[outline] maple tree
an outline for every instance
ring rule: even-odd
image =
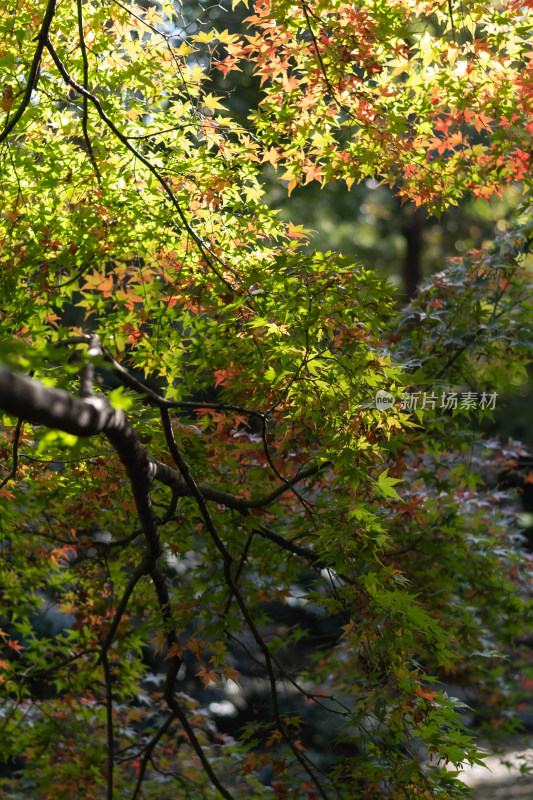
[[[489,395],[517,389],[527,374],[531,301],[522,265],[533,234],[528,192],[531,154],[532,90],[530,3],[462,4],[435,2],[256,2],[242,31],[216,30],[202,7],[144,3],[5,0],[0,17],[2,201],[0,408],[2,412],[0,663],[4,798],[116,797],[449,798],[465,796],[457,768],[483,759],[461,722],[461,704],[442,689],[445,682],[476,688],[476,702],[489,727],[505,727],[519,672],[526,687],[530,668],[521,642],[531,621],[529,559],[522,551],[515,510],[490,481],[490,472],[528,458],[519,445],[479,439],[475,419],[490,415]],[[310,252],[305,227],[282,222],[265,201],[265,165],[274,166],[290,190],[313,181],[385,180],[402,196],[433,211],[459,201],[465,191],[481,197],[498,194],[512,181],[522,181],[525,201],[506,232],[487,247],[454,260],[399,311],[387,282],[337,252]],[[228,703],[239,684],[244,694],[257,684],[268,700],[265,710],[229,737],[213,698]],[[264,93],[248,124],[231,116],[231,77],[252,66]],[[305,624],[280,623],[280,611],[304,614]],[[445,407],[436,392],[462,399]],[[473,412],[470,394],[485,398]]]

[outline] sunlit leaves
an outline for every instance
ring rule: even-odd
[[[308,227],[282,222],[265,201],[263,169],[275,167],[290,193],[299,184],[380,176],[418,203],[438,208],[458,201],[464,190],[488,197],[515,179],[529,180],[530,102],[528,16],[510,7],[452,9],[439,2],[291,3],[280,0],[251,6],[248,31],[214,30],[201,7],[59,2],[27,106],[1,146],[0,356],[9,367],[68,393],[87,408],[104,408],[112,421],[105,436],[74,440],[63,432],[5,418],[0,441],[4,485],[0,488],[1,574],[0,684],[6,758],[24,757],[26,769],[5,779],[5,796],[48,797],[51,785],[66,796],[202,796],[263,797],[271,783],[279,797],[462,796],[462,785],[438,768],[423,770],[411,752],[458,763],[479,758],[460,726],[455,704],[433,688],[434,678],[475,683],[483,703],[498,689],[501,705],[512,687],[498,654],[525,632],[527,576],[517,550],[514,514],[479,485],[486,453],[465,430],[465,415],[401,407],[398,397],[465,379],[512,390],[526,374],[529,311],[518,263],[532,236],[527,221],[485,249],[455,260],[399,314],[387,282],[337,252],[313,253]],[[2,126],[22,101],[46,6],[8,4],[0,22],[0,75]],[[266,717],[241,728],[235,741],[217,733],[213,718],[238,682],[244,696],[253,684],[269,692]],[[252,64],[264,96],[248,127],[233,122],[227,79]],[[279,612],[301,614],[306,624],[280,625]],[[492,453],[495,467],[523,452]],[[121,423],[127,419],[125,450],[117,446]],[[389,408],[376,407],[376,396],[394,398]],[[279,710],[287,696],[298,707]]]
[[[450,9],[449,4],[389,3],[385,10],[380,3],[367,2],[356,8],[344,3],[306,3],[298,7],[276,0],[272,3],[257,3],[249,22],[263,33],[243,39],[241,56],[255,61],[266,95],[253,121],[270,151],[281,144],[284,153],[279,165],[291,173],[289,189],[313,179],[344,178],[350,186],[354,179],[373,176],[398,185],[401,196],[434,209],[444,208],[467,190],[487,198],[514,180],[527,180],[530,149],[522,132],[531,121],[529,62],[524,63],[531,37],[531,24],[528,13],[523,14],[513,5],[501,5],[489,17],[481,6]],[[501,126],[509,128],[511,121],[518,123],[511,137],[501,138]]]

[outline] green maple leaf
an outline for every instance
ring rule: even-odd
[[[379,476],[376,484],[379,489],[381,493],[384,497],[391,497],[397,499],[401,499],[396,490],[393,488],[395,483],[401,482],[400,479],[393,478],[388,476],[388,469]]]

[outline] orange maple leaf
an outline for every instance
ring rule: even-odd
[[[194,675],[202,677],[206,689],[211,682],[216,683],[217,681],[217,675],[215,670],[209,670],[202,666],[199,671]]]
[[[423,699],[427,700],[432,703],[434,702],[434,699],[438,692],[427,689],[418,684],[415,691],[418,696]]]
[[[262,163],[268,162],[274,166],[278,163],[281,157],[281,154],[279,150],[273,147],[271,147],[265,151],[262,161]]]
[[[307,239],[308,237],[301,226],[295,226],[289,221],[288,230],[288,237],[295,239],[302,238]]]

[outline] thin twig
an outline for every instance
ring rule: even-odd
[[[164,723],[160,727],[152,737],[145,747],[144,752],[139,767],[139,771],[136,784],[134,790],[131,800],[137,800],[148,763],[151,759],[153,751],[164,734],[168,729],[176,717],[175,712],[171,711]]]
[[[101,174],[97,163],[94,154],[88,131],[88,98],[84,95],[82,99],[83,105],[82,126],[83,134],[89,157],[96,174],[98,184],[101,185]],[[79,33],[80,49],[83,63],[83,86],[88,91],[88,80],[89,70],[83,26],[82,0],[77,0],[78,31]]]
[[[103,652],[100,657],[103,668],[105,681],[106,703],[106,719],[107,741],[107,800],[113,800],[113,781],[114,759],[114,746],[113,713],[112,680],[109,664],[107,657],[107,653]]]
[[[175,463],[189,487],[196,501],[206,528],[213,542],[222,556],[225,579],[228,588],[235,598],[250,632],[261,650],[264,658],[269,680],[274,715],[279,730],[295,757],[313,781],[323,800],[327,800],[327,794],[316,774],[315,768],[308,759],[295,745],[280,715],[276,684],[271,653],[267,645],[262,637],[234,580],[231,572],[233,561],[233,557],[218,534],[205,502],[204,498],[178,448],[174,438],[168,412],[164,409],[160,409],[161,417],[167,445]]]
[[[100,100],[94,95],[74,80],[63,63],[49,38],[46,42],[46,46],[52,58],[65,82],[81,95],[88,98],[93,104],[102,120],[122,143],[149,171],[156,179],[161,186],[177,213],[185,229],[195,243],[206,263],[226,287],[233,293],[235,288],[219,271],[214,264],[214,260],[219,261],[226,270],[228,265],[223,264],[217,256],[213,254],[208,245],[193,229],[187,219],[183,210],[166,179],[160,173],[142,153],[133,146],[127,137],[118,128],[102,107]]]
[[[208,409],[222,411],[233,411],[262,420],[265,416],[265,414],[256,410],[233,404],[168,400],[134,377],[114,357],[105,347],[102,351],[106,360],[112,364],[114,372],[122,381],[128,387],[144,395],[157,407],[170,409],[175,408],[180,408],[194,410]]]

